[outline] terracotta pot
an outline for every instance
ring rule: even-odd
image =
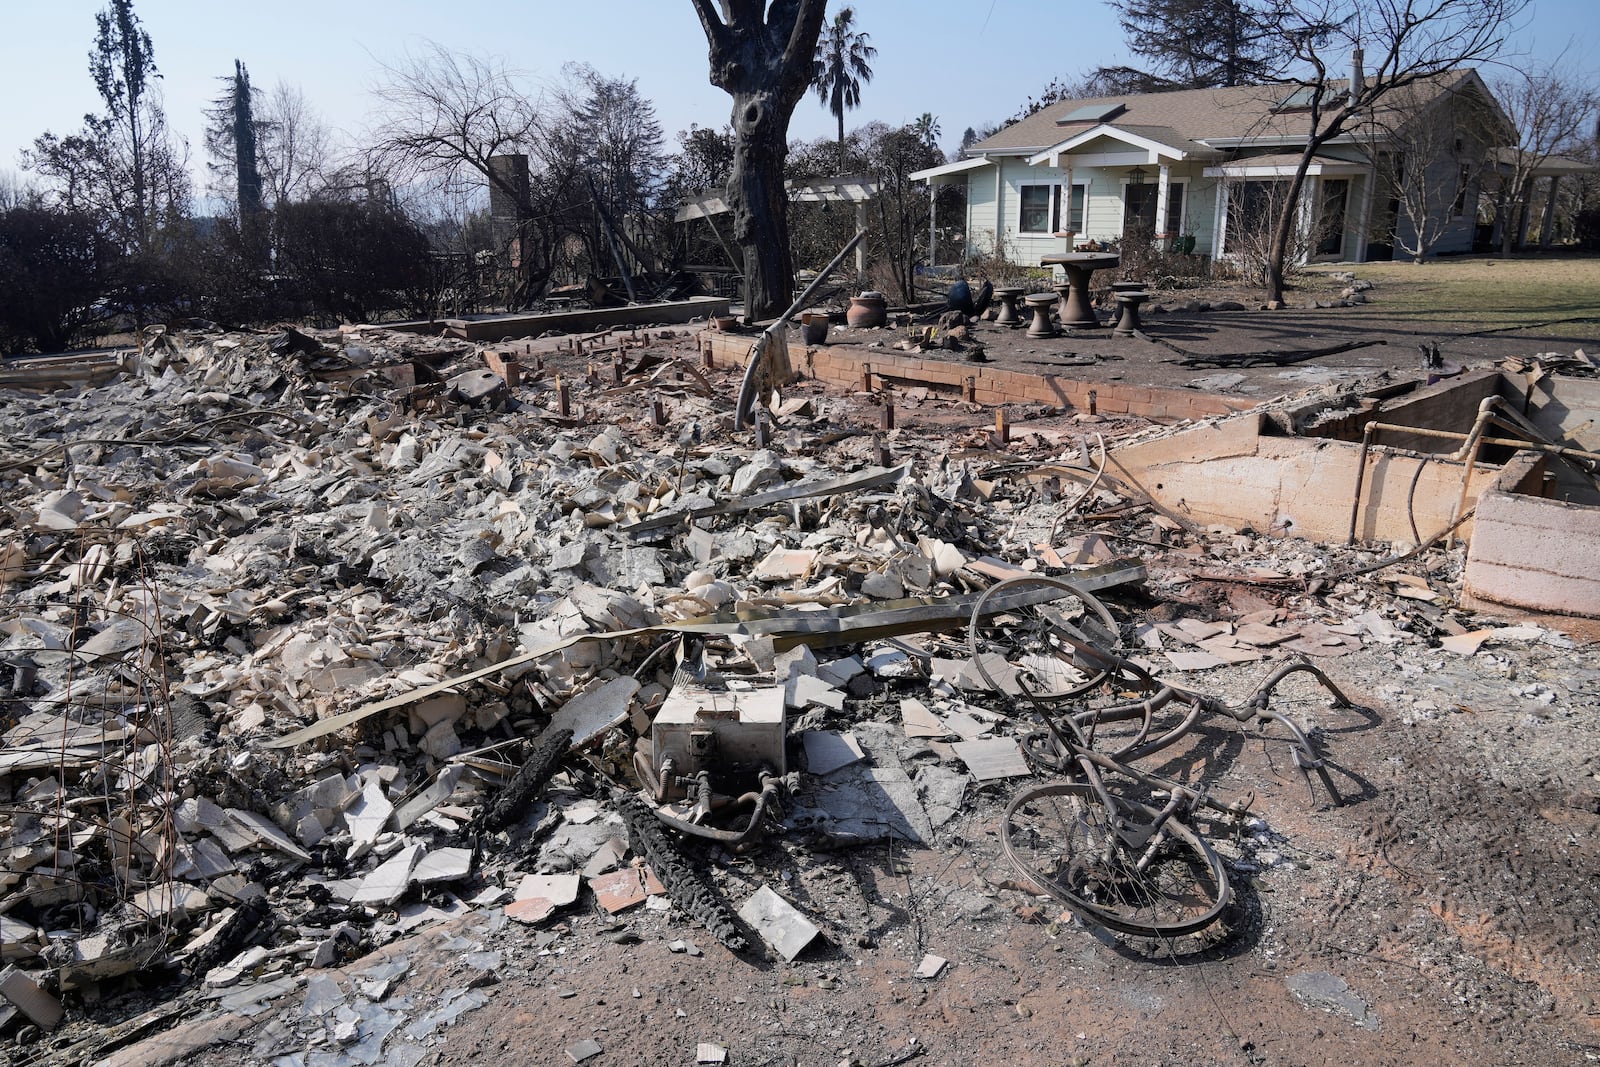
[[[883,327],[887,320],[887,302],[881,293],[869,291],[850,299],[850,306],[847,313],[847,324],[853,328]]]
[[[730,332],[734,330],[737,324],[737,318],[733,316],[719,316],[712,319],[713,328],[722,332]]]

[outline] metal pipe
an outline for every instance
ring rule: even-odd
[[[1365,466],[1372,442],[1382,425],[1374,421],[1368,423],[1364,429],[1356,482],[1353,496],[1347,544],[1354,544],[1362,490],[1365,478]]]
[[[838,267],[854,247],[866,236],[867,229],[861,228],[781,316],[770,326],[765,329],[751,350],[736,405],[736,428],[743,428],[751,422],[750,410],[754,404],[759,368],[773,332],[787,328],[787,321],[804,306],[823,283]]]
[[[1600,454],[1570,447],[1513,439],[1484,436],[1480,442],[1485,445],[1540,452],[1546,454],[1573,457],[1600,462]],[[1470,434],[1457,431],[1447,431],[1376,422],[1367,424],[1369,429],[1402,432],[1432,439],[1466,441]]]
[[[1467,440],[1453,458],[1466,460],[1461,489],[1457,502],[1448,518],[1452,521],[1464,511],[1470,486],[1470,481],[1482,448],[1483,435],[1494,410],[1502,403],[1497,395],[1482,399],[1477,414]],[[1456,529],[1452,528],[1446,539],[1445,549],[1454,549],[1456,538]]]
[[[1459,461],[1470,453],[1462,495],[1452,519],[1459,515],[1465,504],[1466,490],[1477,457],[1485,445],[1600,462],[1600,453],[1550,444],[1486,436],[1476,420],[1473,428],[1479,432],[1475,443],[1471,432],[1448,431],[1373,421],[1365,424],[1347,542],[1354,545],[1367,457],[1379,431],[1398,432],[1431,439],[1463,442],[1463,447],[1450,457]],[[1514,428],[1491,417],[1479,416],[1485,423],[1490,422]],[[1487,398],[1485,402],[1496,401],[1500,398]]]

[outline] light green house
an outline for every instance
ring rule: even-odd
[[[954,183],[966,186],[967,255],[995,252],[998,242],[1011,262],[1028,263],[1090,241],[1116,243],[1137,229],[1171,249],[1214,257],[1238,254],[1285,194],[1307,140],[1310,118],[1303,90],[1290,84],[1178,91],[1061,101],[1006,127],[970,147],[968,158],[912,175],[931,184]],[[1299,236],[1294,259],[1328,261],[1391,258],[1397,245],[1412,247],[1418,223],[1430,232],[1432,254],[1471,250],[1483,161],[1491,146],[1510,143],[1510,124],[1475,70],[1462,68],[1390,93],[1370,120],[1328,142],[1310,165],[1297,209]],[[1422,189],[1417,210],[1401,210],[1402,176],[1407,166]],[[1347,81],[1332,90],[1342,98]]]

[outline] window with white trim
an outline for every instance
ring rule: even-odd
[[[1068,209],[1064,216],[1062,205],[1062,183],[1023,185],[1019,187],[1019,218],[1018,229],[1020,233],[1045,234],[1068,230],[1078,233],[1083,232],[1087,187],[1086,183],[1073,183]]]
[[[1052,233],[1052,214],[1054,185],[1040,185],[1024,185],[1020,187],[1019,233]]]

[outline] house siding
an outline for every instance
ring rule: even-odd
[[[1021,188],[1027,185],[1066,185],[1067,170],[1040,165],[1030,167],[1023,158],[1011,157],[999,161],[1002,190],[1002,236],[1007,256],[1017,263],[1036,263],[1041,257],[1066,251],[1065,241],[1051,233],[1021,233],[1020,226]],[[1123,235],[1126,168],[1077,168],[1072,169],[1072,182],[1087,185],[1083,232],[1076,235],[1076,240],[1118,241]],[[1216,181],[1201,176],[1201,165],[1174,165],[1170,171],[1170,180],[1185,184],[1183,219],[1168,219],[1168,232],[1175,235],[1185,231],[1197,235],[1197,253],[1210,254],[1215,213]],[[969,246],[974,253],[991,254],[995,251],[996,220],[994,172],[986,170],[974,175],[968,183],[968,222]],[[1145,166],[1151,184],[1157,183],[1158,166]]]

